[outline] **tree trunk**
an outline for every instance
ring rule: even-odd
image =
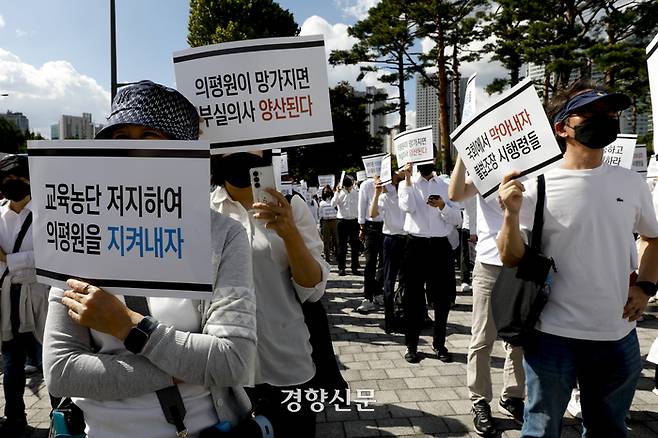
[[[439,127],[440,147],[442,162],[442,172],[448,175],[452,167],[450,152],[449,127],[448,114],[447,89],[448,82],[445,52],[445,38],[442,17],[435,17],[437,25],[437,56],[439,99]]]
[[[631,114],[631,133],[633,134],[637,134],[637,120],[638,116],[637,105],[637,99],[636,97],[632,97]]]
[[[400,107],[399,110],[400,119],[399,128],[399,132],[404,132],[406,129],[406,106],[405,91],[404,87],[405,83],[404,76],[405,72],[404,65],[404,54],[402,49],[398,53],[398,80],[399,102]]]
[[[543,94],[543,103],[544,107],[547,107],[550,98],[549,94],[550,78],[550,73],[545,67],[544,73]]]
[[[514,65],[510,70],[509,72],[510,76],[510,86],[513,87],[519,82],[520,70],[520,66],[516,65]]]
[[[459,70],[460,63],[458,53],[459,53],[457,45],[453,45],[452,62],[452,72],[453,94],[453,122],[450,128],[453,130],[460,125],[461,121],[461,113],[460,84],[461,74]]]

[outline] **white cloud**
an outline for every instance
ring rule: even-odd
[[[19,57],[0,47],[0,90],[10,95],[0,100],[0,111],[10,110],[24,113],[30,121],[30,129],[40,133],[45,137],[50,137],[50,125],[58,122],[61,114],[79,115],[83,112],[91,113],[95,123],[104,123],[110,107],[110,93],[99,85],[96,80],[80,73],[69,62],[61,60],[48,62],[38,67],[22,62]]]
[[[357,40],[347,34],[348,25],[342,23],[332,24],[328,23],[324,18],[317,16],[310,16],[301,26],[301,35],[311,35],[320,34],[324,35],[327,61],[332,50],[349,50]],[[380,88],[384,88],[391,98],[398,95],[397,88],[381,82],[377,80],[377,73],[373,72],[368,72],[360,82],[356,80],[360,72],[358,65],[345,65],[333,66],[328,63],[328,75],[329,85],[333,86],[339,82],[346,81],[350,83],[355,89],[364,90],[366,86],[374,86]]]
[[[22,38],[28,36],[29,33],[19,28],[17,28],[16,31],[16,35],[18,38]]]
[[[1,30],[4,26],[5,28],[5,22],[4,18],[0,15],[0,28]]]
[[[355,18],[361,20],[367,17],[369,9],[379,4],[381,0],[335,0],[336,4],[343,12],[346,16]]]

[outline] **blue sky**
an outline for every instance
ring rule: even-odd
[[[8,110],[24,112],[30,120],[31,129],[39,131],[46,136],[50,135],[49,125],[58,121],[60,113],[78,115],[83,112],[92,112],[95,122],[102,122],[109,109],[110,71],[109,46],[109,0],[0,0],[0,92],[9,93],[10,97],[0,97],[0,113]],[[187,47],[186,39],[189,4],[188,0],[117,0],[117,50],[119,82],[128,82],[144,79],[149,79],[171,86],[175,85],[174,73],[171,58],[173,52]],[[369,7],[373,6],[380,0],[280,0],[279,4],[293,13],[304,34],[324,33],[328,49],[351,47],[346,28],[363,16]],[[355,65],[329,69],[330,86],[340,80],[348,80],[359,88],[369,85],[377,85],[374,74],[358,85],[355,80],[359,70]],[[414,81],[408,81],[407,94],[411,99],[408,109],[413,118]]]

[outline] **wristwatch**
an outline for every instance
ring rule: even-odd
[[[134,327],[130,331],[124,341],[124,345],[127,350],[135,354],[139,354],[143,349],[151,334],[156,328],[158,324],[157,320],[149,316],[146,316]]]
[[[658,290],[658,285],[655,283],[648,281],[640,281],[635,283],[635,286],[639,287],[648,297],[652,297],[657,294],[656,293]]]

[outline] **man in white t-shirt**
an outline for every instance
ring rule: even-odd
[[[563,94],[554,97],[550,113],[557,138],[565,149],[563,165],[544,174],[546,181],[542,251],[555,261],[557,272],[553,274],[551,295],[524,347],[524,362],[528,393],[522,437],[559,437],[562,417],[577,380],[580,386],[584,436],[626,437],[625,417],[630,407],[642,366],[634,321],[641,317],[651,295],[655,294],[658,274],[658,224],[647,185],[637,173],[624,168],[602,164],[603,148],[615,139],[619,131],[618,113],[630,105],[630,98],[621,94],[609,94],[581,80]],[[524,231],[531,230],[537,196],[536,179],[521,184],[512,173],[505,177],[498,191],[506,210],[497,246],[505,266],[516,266],[525,253]],[[628,251],[629,236],[634,232],[640,233],[642,241],[637,283],[629,289],[629,275],[632,269]]]

